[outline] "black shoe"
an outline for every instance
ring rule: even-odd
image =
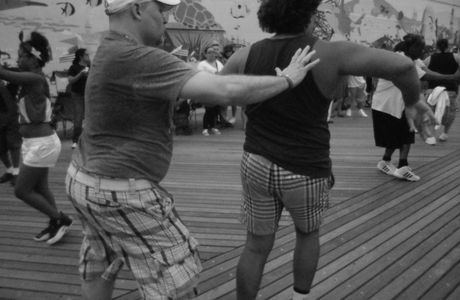
[[[0,183],[4,183],[10,181],[11,181],[11,180],[14,176],[13,174],[9,173],[4,173],[0,178]]]
[[[46,241],[48,242],[46,243],[51,245],[56,243],[62,239],[73,223],[73,220],[69,217],[61,212],[61,216],[57,219],[54,219],[51,221],[52,225],[52,229],[50,233],[50,238]]]
[[[49,239],[50,237],[50,235],[53,230],[53,224],[52,220],[50,220],[48,226],[35,236],[34,239],[36,241],[45,241]]]

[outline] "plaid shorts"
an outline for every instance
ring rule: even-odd
[[[197,250],[198,242],[190,236],[188,230],[179,218],[175,209],[173,199],[164,189],[145,180],[129,180],[102,178],[82,171],[72,164],[68,168],[66,180],[66,191],[83,225],[83,240],[80,252],[79,271],[83,280],[91,281],[101,277],[107,280],[114,280],[125,263],[133,274],[138,284],[140,292],[144,299],[190,299],[197,295],[198,276],[202,268]]]
[[[297,229],[303,232],[311,232],[319,229],[322,219],[322,215],[329,206],[329,192],[333,184],[333,176],[326,178],[311,178],[307,176],[296,174],[284,169],[261,156],[244,152],[241,164],[241,178],[243,187],[241,213],[241,221],[247,225],[247,231],[257,235],[266,235],[275,233],[284,207],[290,214]]]

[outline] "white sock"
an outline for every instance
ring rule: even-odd
[[[11,168],[12,170],[11,174],[12,173],[14,175],[18,175],[19,173],[19,168]]]
[[[293,290],[293,295],[292,300],[307,300],[308,298],[308,294],[302,294]]]
[[[15,168],[11,167],[6,169],[6,173],[13,174],[14,169]]]

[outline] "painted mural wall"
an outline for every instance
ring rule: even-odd
[[[460,45],[460,0],[325,0],[321,7],[333,32],[332,40],[348,40],[369,44],[383,37],[397,39],[409,32],[424,34],[427,44],[435,43],[436,35],[446,37],[454,44]],[[94,53],[101,35],[108,29],[108,21],[102,0],[0,0],[0,49],[11,54],[10,62],[14,62],[18,44],[18,34],[21,29],[37,30],[45,34],[52,44],[54,58],[46,69],[57,70],[67,68],[70,63],[68,60],[69,54],[76,45],[87,48]],[[222,30],[225,41],[245,45],[267,36],[259,28],[256,15],[261,0],[182,0],[181,4],[169,17],[171,30],[179,28],[201,30],[205,31],[214,30]],[[3,61],[8,58],[2,56]]]

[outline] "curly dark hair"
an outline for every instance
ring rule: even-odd
[[[257,14],[258,16],[260,26],[263,31],[270,33],[284,34],[289,33],[299,33],[304,31],[310,23],[313,15],[315,15],[318,7],[322,0],[263,0]]]
[[[20,33],[19,37],[21,41],[20,47],[26,51],[26,52],[31,53],[32,49],[33,48],[39,52],[40,56],[38,60],[40,67],[43,67],[46,63],[52,59],[52,54],[49,42],[46,37],[39,33],[34,31],[35,32],[31,32],[30,40],[24,41],[22,40],[23,32]]]
[[[441,39],[437,41],[436,46],[440,51],[444,53],[444,51],[445,53],[448,47],[448,40],[446,39]]]
[[[72,64],[79,64],[81,60],[81,58],[85,55],[86,51],[86,49],[84,48],[80,48],[76,50],[74,58]]]
[[[421,35],[413,34],[408,34],[403,37],[403,41],[399,43],[394,47],[394,51],[399,51],[404,52],[404,54],[414,60],[418,59],[422,57],[425,46],[425,42],[423,37]]]

